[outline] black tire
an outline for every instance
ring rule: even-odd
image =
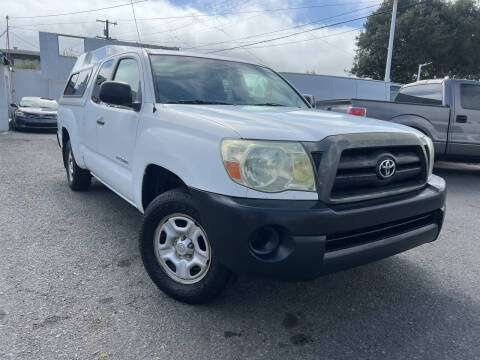
[[[194,304],[205,303],[210,301],[220,294],[230,280],[232,273],[220,263],[212,251],[209,266],[204,276],[197,282],[190,284],[181,283],[173,279],[160,264],[155,253],[154,238],[156,229],[163,220],[174,214],[185,214],[195,222],[195,224],[201,227],[200,216],[189,193],[185,190],[181,189],[175,189],[166,192],[160,195],[152,201],[146,209],[139,239],[140,250],[143,262],[147,272],[152,280],[157,286],[161,290],[173,298],[186,303]],[[208,233],[205,232],[208,241]]]
[[[90,187],[91,181],[91,175],[89,171],[81,168],[76,163],[73,153],[70,141],[68,140],[65,146],[64,153],[64,163],[67,175],[67,180],[69,185],[72,190],[77,191],[81,191],[86,190]]]

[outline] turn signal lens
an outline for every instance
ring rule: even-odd
[[[225,161],[225,167],[229,175],[232,179],[240,180],[241,178],[240,169],[240,165],[238,162],[230,161]]]

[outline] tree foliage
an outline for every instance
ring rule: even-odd
[[[15,65],[16,68],[23,69],[33,69],[40,70],[40,64],[39,60],[23,60],[23,61],[18,64],[19,65]]]
[[[415,80],[418,69],[418,65],[427,62],[433,62],[429,66],[422,69],[422,78],[449,77],[476,79],[480,78],[480,7],[477,0],[458,0],[454,2],[442,0],[399,0],[392,61],[391,76],[392,81],[406,83]],[[361,77],[369,77],[380,80],[384,78],[393,0],[385,0],[364,25],[364,29],[357,38],[357,49],[351,73]]]

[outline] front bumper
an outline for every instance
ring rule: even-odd
[[[190,189],[214,252],[220,262],[237,274],[274,277],[289,280],[309,280],[324,274],[357,266],[387,257],[435,240],[438,236],[443,223],[446,195],[446,186],[444,180],[433,175],[424,189],[400,196],[353,204],[327,205],[319,201],[285,200],[271,200],[236,198]],[[267,232],[261,232],[266,228],[275,230],[279,233],[280,244],[272,253],[259,255],[252,250],[251,239]]]
[[[53,130],[57,129],[57,119],[49,119],[30,117],[26,118],[26,117],[15,116],[15,127],[21,129],[36,129]]]

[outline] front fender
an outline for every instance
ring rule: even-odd
[[[245,197],[247,189],[235,183],[228,178],[221,159],[220,148],[221,140],[226,137],[238,137],[233,131],[214,123],[197,119],[168,117],[160,118],[153,116],[147,118],[143,118],[137,138],[134,159],[133,180],[135,192],[134,200],[138,208],[142,210],[142,188],[145,169],[152,164],[160,166],[178,176],[187,186],[206,191],[233,196]]]

